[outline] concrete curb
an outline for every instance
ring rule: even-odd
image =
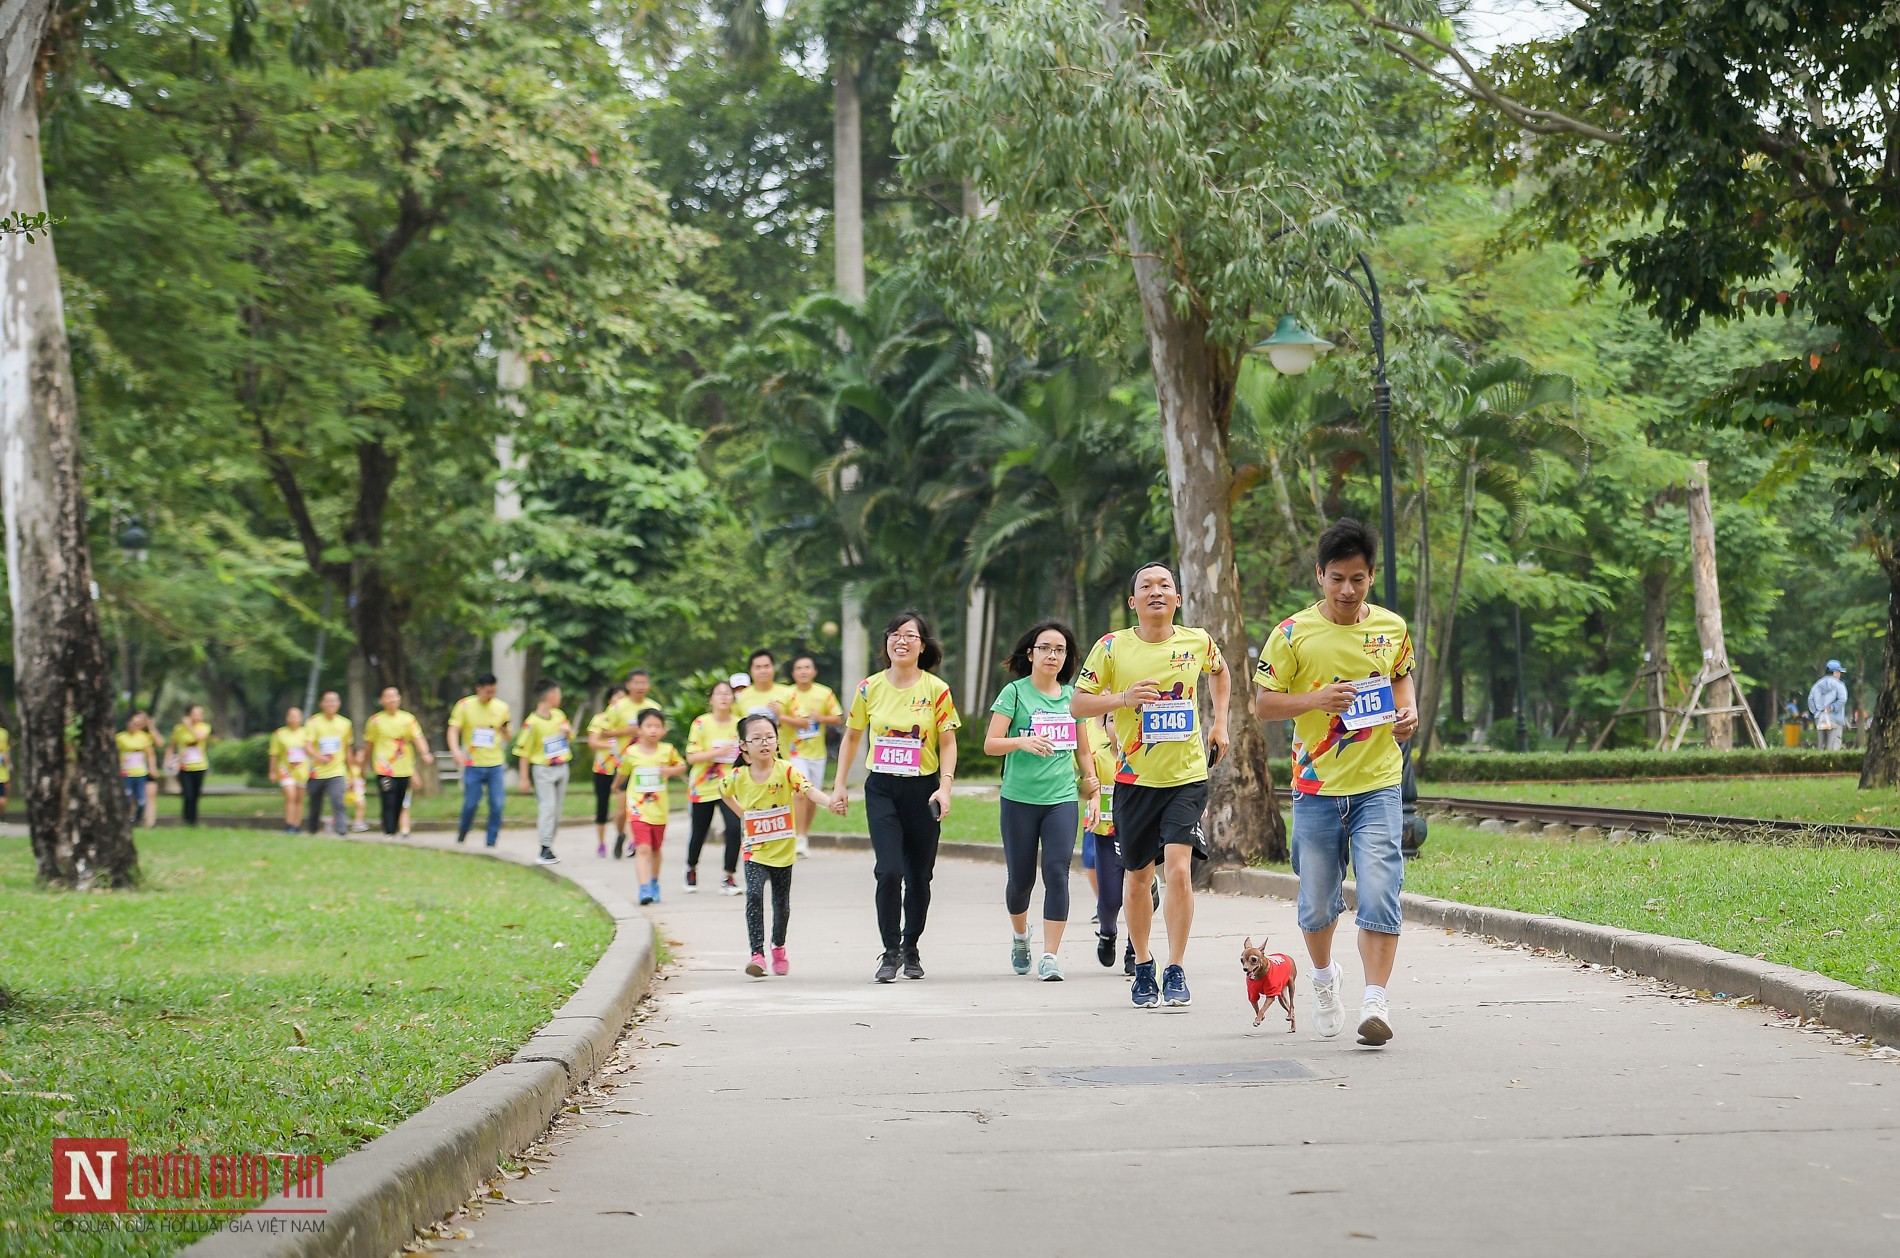
[[[614,938],[574,995],[507,1061],[439,1099],[382,1136],[325,1168],[322,1204],[327,1210],[322,1231],[291,1232],[284,1216],[269,1216],[271,1209],[309,1208],[310,1199],[273,1197],[234,1224],[251,1230],[222,1230],[187,1249],[194,1258],[344,1258],[385,1258],[411,1242],[416,1228],[435,1222],[460,1207],[501,1162],[542,1136],[569,1093],[606,1062],[621,1031],[649,987],[658,962],[652,927],[638,909],[618,894],[571,880],[606,911],[615,924]],[[528,858],[477,847],[456,853],[528,864]],[[381,836],[353,836],[355,840],[382,842]],[[565,875],[557,867],[545,869],[549,877]]]

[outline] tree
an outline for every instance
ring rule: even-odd
[[[1236,669],[1245,665],[1247,640],[1231,526],[1230,420],[1240,363],[1266,319],[1293,308],[1317,317],[1357,310],[1356,300],[1329,277],[1326,255],[1350,256],[1361,236],[1343,206],[1348,187],[1373,169],[1351,27],[1325,7],[1284,0],[1236,11],[1176,2],[1102,10],[1084,0],[988,1],[959,11],[943,33],[939,62],[912,73],[898,101],[899,140],[912,181],[927,187],[973,186],[999,206],[995,215],[944,222],[929,241],[932,263],[971,302],[1032,341],[1051,285],[1095,282],[1097,303],[1121,267],[1132,269],[1156,388],[1187,617],[1211,630]],[[1213,845],[1223,860],[1248,860],[1285,849],[1260,730],[1249,714],[1249,685],[1234,686],[1232,753],[1212,786],[1209,809]],[[1112,336],[1117,310],[1082,300],[1098,331]]]
[[[18,783],[22,786],[39,880],[71,886],[127,886],[138,872],[128,803],[118,780],[111,673],[96,604],[81,465],[81,437],[54,242],[15,232],[0,239],[0,438],[7,561],[20,718]],[[48,210],[40,147],[41,46],[55,12],[49,0],[32,0],[9,9],[0,32],[0,128],[6,146],[0,179],[9,215],[38,216]]]

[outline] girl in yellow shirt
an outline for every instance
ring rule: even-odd
[[[766,974],[763,925],[765,888],[769,881],[773,899],[772,972],[783,977],[789,970],[786,947],[792,867],[796,859],[795,830],[791,804],[800,797],[843,816],[844,805],[816,788],[797,767],[778,757],[777,726],[771,714],[753,713],[739,720],[738,729],[744,761],[727,779],[726,793],[742,820],[746,867],[746,921],[751,953],[745,972],[757,978]]]
[[[272,781],[280,785],[284,795],[285,832],[292,835],[300,831],[303,821],[304,799],[310,764],[307,731],[304,726],[304,714],[302,708],[293,706],[286,711],[284,724],[273,732],[269,745],[269,775]]]
[[[175,726],[170,739],[170,757],[175,766],[181,797],[183,825],[197,826],[200,800],[208,769],[208,742],[212,727],[205,721],[202,705],[192,704],[186,711],[182,720]]]
[[[149,714],[140,711],[132,714],[125,730],[114,737],[120,756],[122,777],[136,813],[142,815],[147,829],[156,825],[156,792],[150,789],[157,767],[158,742],[153,732]]]
[[[661,855],[669,810],[666,780],[686,774],[687,764],[673,745],[662,742],[666,725],[664,716],[655,709],[646,709],[637,725],[638,739],[620,754],[618,774],[627,803],[627,824],[632,836],[642,906],[659,900]]]
[[[723,680],[715,683],[709,695],[709,711],[695,718],[689,728],[685,759],[693,767],[688,790],[691,824],[683,885],[689,893],[697,890],[696,866],[716,812],[723,817],[725,841],[723,895],[741,894],[735,878],[740,854],[740,820],[723,798],[722,780],[727,770],[737,761],[739,753],[737,726],[733,713],[735,697],[731,683]]]

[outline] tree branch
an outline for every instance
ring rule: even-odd
[[[312,518],[307,501],[292,467],[276,444],[268,426],[259,418],[253,415],[252,424],[258,435],[264,462],[279,490],[305,553],[307,562],[312,572],[339,585],[348,579],[347,565],[326,562],[323,558],[324,544]]]

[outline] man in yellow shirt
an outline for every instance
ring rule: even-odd
[[[761,649],[753,652],[749,659],[747,676],[749,684],[737,694],[735,709],[741,717],[756,713],[771,715],[776,723],[783,723],[787,704],[792,700],[793,688],[779,683],[776,676],[776,662],[772,651]]]
[[[1094,645],[1077,679],[1071,710],[1078,718],[1113,713],[1117,760],[1113,805],[1117,852],[1126,871],[1124,903],[1137,965],[1130,995],[1136,1007],[1185,1006],[1191,1002],[1183,962],[1193,919],[1192,862],[1208,855],[1201,817],[1206,810],[1210,744],[1216,759],[1227,748],[1231,674],[1207,631],[1172,623],[1182,601],[1172,569],[1154,562],[1135,570],[1127,603],[1138,619],[1133,630],[1110,632]],[[1167,876],[1163,906],[1171,958],[1158,989],[1148,947],[1153,915],[1150,889],[1157,861],[1165,861]],[[1203,744],[1198,689],[1203,673],[1208,677],[1211,703],[1207,741]]]
[[[485,792],[487,796],[486,846],[496,846],[503,813],[505,790],[505,759],[511,716],[507,703],[496,698],[497,678],[490,672],[477,677],[474,693],[459,700],[450,713],[446,734],[450,755],[461,765],[464,797],[457,832],[457,843],[464,843]]]
[[[524,720],[514,748],[520,770],[520,790],[534,795],[537,805],[537,829],[541,847],[536,863],[551,864],[558,862],[552,847],[561,821],[573,756],[571,723],[560,708],[561,690],[558,684],[544,678],[535,687],[536,706]]]
[[[1322,599],[1276,626],[1260,655],[1254,710],[1262,719],[1294,720],[1291,860],[1299,879],[1298,920],[1312,960],[1317,1030],[1323,1038],[1337,1035],[1344,1023],[1339,974],[1332,957],[1332,937],[1344,904],[1343,881],[1348,860],[1356,879],[1358,944],[1366,980],[1357,1037],[1362,1044],[1381,1046],[1392,1037],[1387,991],[1402,922],[1402,742],[1410,738],[1417,724],[1412,642],[1402,616],[1368,602],[1377,545],[1373,532],[1357,521],[1342,518],[1320,535],[1315,572]]]
[[[826,728],[842,726],[845,714],[834,691],[816,681],[817,665],[811,656],[802,654],[794,658],[791,669],[794,682],[784,702],[784,715],[791,731],[782,741],[790,745],[790,760],[813,784],[824,782],[827,759]],[[808,855],[810,833],[816,809],[814,802],[803,793],[794,799],[795,851],[801,857]]]
[[[401,694],[397,687],[387,686],[380,695],[381,710],[365,721],[363,736],[367,745],[370,771],[375,775],[379,789],[383,834],[407,839],[409,832],[400,829],[401,814],[406,806],[415,773],[417,753],[425,765],[433,766],[434,759],[419,721],[413,714],[401,708]]]
[[[353,722],[340,714],[341,698],[337,690],[323,692],[319,705],[320,712],[306,722],[310,764],[305,821],[308,832],[315,835],[320,828],[324,801],[328,799],[331,806],[333,832],[340,836],[346,833],[346,798],[348,779],[348,759],[353,749]]]

